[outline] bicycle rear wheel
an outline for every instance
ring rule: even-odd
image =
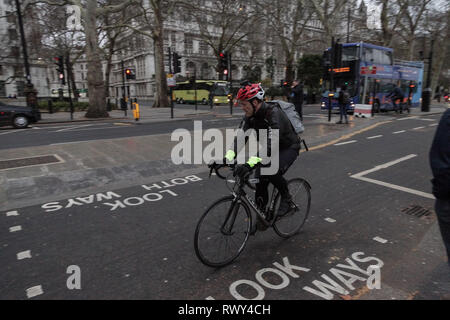
[[[311,188],[309,184],[306,180],[299,178],[288,181],[288,185],[289,191],[296,208],[292,211],[284,216],[278,217],[273,226],[275,232],[281,237],[288,238],[298,233],[301,229],[306,221],[309,214],[311,202]],[[278,193],[276,200],[276,205],[275,207],[278,211],[279,203],[281,198]]]
[[[252,223],[250,210],[246,204],[240,201],[235,203],[233,196],[228,196],[220,199],[210,206],[199,220],[195,233],[194,245],[196,254],[200,261],[204,264],[211,267],[222,267],[234,261],[240,254],[243,250],[248,239],[250,232]]]

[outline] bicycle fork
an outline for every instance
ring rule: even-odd
[[[236,220],[237,215],[239,208],[239,202],[238,198],[235,198],[232,203],[229,210],[228,210],[226,218],[223,223],[220,229],[222,234],[225,235],[230,236],[234,234],[234,232],[232,232],[234,224]]]

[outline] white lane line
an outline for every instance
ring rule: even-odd
[[[26,289],[26,293],[28,298],[32,298],[38,296],[38,295],[42,295],[44,293],[41,285],[37,286],[36,286]]]
[[[59,132],[63,132],[68,131],[73,129],[77,129],[79,128],[92,126],[92,124],[87,124],[89,125],[79,125],[67,127],[66,128],[54,131],[51,131],[56,133]]]
[[[393,132],[393,134],[398,134],[407,132],[404,130],[399,131]]]
[[[407,120],[416,119],[420,117],[418,116],[414,116],[410,117],[397,119],[395,120],[400,121]]]
[[[417,120],[430,121],[435,121],[435,119],[421,118],[417,118]]]
[[[373,139],[383,137],[383,135],[379,135],[375,136],[369,137],[366,139]]]
[[[396,160],[377,166],[372,169],[361,172],[351,176],[353,178],[367,182],[379,185],[393,189],[420,196],[430,199],[435,199],[435,197],[431,194],[416,190],[392,184],[377,180],[364,177],[366,175],[373,172],[390,167],[404,161],[417,157],[414,153],[410,155],[406,156]]]
[[[0,135],[4,135],[12,133],[15,133],[24,132],[24,130],[16,130],[14,131],[8,131],[0,133]]]
[[[422,126],[421,127],[417,127],[412,129],[413,130],[418,130],[426,128]]]
[[[62,145],[72,144],[86,142],[96,141],[94,140],[89,140],[85,141],[78,141],[70,142],[60,143],[50,144],[51,146]]]
[[[382,238],[377,236],[378,237],[374,237],[373,240],[381,243],[384,244],[388,242],[388,240]]]
[[[31,253],[31,252],[32,251],[28,250],[26,251],[25,251],[17,253],[17,258],[18,260],[22,260],[28,258],[32,258]]]
[[[437,123],[435,123],[433,124],[428,125],[431,127],[433,126],[437,126],[439,124]]]
[[[18,214],[19,216],[18,211],[8,211],[10,212],[6,212],[6,216],[18,216]]]
[[[324,220],[331,223],[335,223],[337,221],[335,219],[329,218],[325,218]]]
[[[358,141],[356,140],[351,140],[353,141],[341,142],[343,143],[334,144],[334,146],[338,146],[354,143]]]
[[[18,226],[11,227],[9,228],[10,232],[14,232],[21,231],[22,229],[22,228],[20,225]]]

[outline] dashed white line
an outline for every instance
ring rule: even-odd
[[[331,223],[335,223],[337,221],[335,219],[329,218],[325,218],[324,220]]]
[[[435,123],[433,124],[428,125],[431,127],[433,126],[437,126],[439,124],[437,123]]]
[[[17,211],[8,211],[10,212],[6,212],[6,216],[18,216],[19,215]]]
[[[422,126],[423,127],[418,127],[411,129],[414,130],[418,130],[426,128]]]
[[[26,289],[26,293],[28,298],[32,298],[38,296],[38,295],[42,295],[44,292],[41,285],[37,285],[39,286],[36,286]]]
[[[9,228],[10,232],[14,232],[21,231],[22,229],[22,227],[20,226],[13,226],[15,227],[11,227]]]
[[[32,258],[31,253],[31,251],[29,250],[25,251],[22,252],[18,253],[17,254],[17,259],[20,260]]]
[[[373,240],[381,243],[384,244],[388,242],[388,240],[382,238],[377,236],[378,237],[374,237]]]
[[[393,134],[398,134],[407,132],[404,130],[399,131],[393,132]]]
[[[383,137],[383,135],[379,135],[375,136],[369,137],[366,139],[373,139]]]
[[[343,143],[334,144],[334,146],[339,146],[348,144],[355,143],[358,141],[356,140],[351,140],[353,141],[341,142]]]

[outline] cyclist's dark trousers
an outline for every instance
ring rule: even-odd
[[[279,168],[278,172],[274,175],[266,176],[260,174],[260,169],[257,173],[260,182],[256,186],[256,190],[255,197],[256,201],[260,208],[264,208],[267,204],[268,200],[268,186],[271,182],[278,190],[282,196],[288,196],[289,192],[287,182],[283,176],[289,168],[297,158],[299,154],[299,148],[290,148],[288,149],[280,150],[279,157]]]

